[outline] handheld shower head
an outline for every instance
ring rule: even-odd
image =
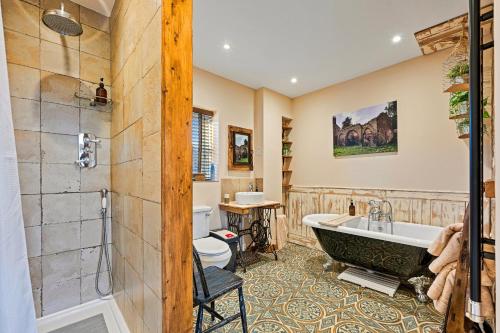
[[[107,198],[108,190],[106,189],[102,189],[100,190],[101,198],[101,208],[103,209],[107,209]]]
[[[49,28],[54,31],[62,35],[73,36],[80,36],[83,32],[82,26],[80,24],[72,15],[64,10],[64,3],[61,3],[61,9],[51,9],[43,11],[42,19],[43,23]]]

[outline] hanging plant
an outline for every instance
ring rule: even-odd
[[[448,71],[447,76],[451,83],[452,84],[458,84],[465,83],[469,81],[469,66],[468,62],[462,61],[456,64]]]

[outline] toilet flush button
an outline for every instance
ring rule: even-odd
[[[226,236],[224,237],[229,238],[233,238],[235,235],[232,233],[228,233],[224,235]]]

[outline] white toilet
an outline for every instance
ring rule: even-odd
[[[193,206],[193,244],[198,252],[203,267],[216,266],[223,269],[230,261],[232,254],[229,245],[225,242],[213,237],[209,237],[210,219],[212,208],[207,206]]]

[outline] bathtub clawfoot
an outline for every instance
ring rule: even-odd
[[[417,296],[417,300],[421,303],[427,303],[429,299],[429,298],[426,293],[427,289],[430,285],[432,281],[432,279],[426,276],[420,276],[418,277],[414,277],[409,279],[408,281],[414,288]]]
[[[325,254],[326,261],[327,262],[323,264],[324,272],[331,272],[333,271],[334,261],[328,254]]]

